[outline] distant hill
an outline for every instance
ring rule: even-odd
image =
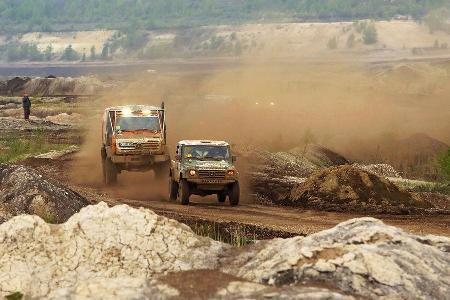
[[[273,22],[326,20],[333,21],[370,18],[375,19],[388,19],[400,15],[419,18],[427,14],[430,10],[442,7],[450,7],[449,0],[298,0],[155,0],[149,1],[125,0],[24,0],[18,1],[0,0],[0,30],[4,32],[61,31],[72,31],[89,30],[101,28],[110,29],[121,29],[130,26],[147,29],[183,27],[204,25],[233,24],[252,22]]]

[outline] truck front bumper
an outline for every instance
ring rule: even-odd
[[[165,154],[161,154],[163,155],[115,155],[111,157],[113,163],[117,164],[132,165],[140,166],[143,165],[152,165],[155,163],[169,161],[170,159],[169,155]]]

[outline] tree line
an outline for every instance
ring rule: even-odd
[[[10,32],[87,30],[100,28],[119,29],[126,28],[132,22],[138,22],[143,29],[169,28],[190,26],[243,23],[252,21],[265,22],[285,21],[330,20],[377,19],[389,19],[397,15],[408,15],[418,19],[423,17],[433,10],[445,7],[450,8],[449,0],[398,0],[394,1],[378,0],[249,0],[243,1],[221,0],[154,0],[150,1],[130,0],[15,0],[0,0],[0,20],[1,30]]]

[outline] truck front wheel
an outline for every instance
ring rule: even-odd
[[[236,206],[239,204],[240,196],[240,191],[239,182],[234,182],[236,183],[233,183],[230,190],[229,197],[230,205],[232,206]]]
[[[117,181],[117,169],[113,162],[108,158],[107,158],[103,160],[103,173],[104,183],[107,185],[112,185],[116,183]]]
[[[176,181],[174,181],[172,177],[170,177],[169,182],[169,199],[172,201],[176,201],[176,200],[178,196],[179,185],[178,184]]]
[[[189,203],[190,192],[189,189],[189,184],[186,179],[182,179],[180,183],[180,192],[181,204],[184,205],[188,205]]]

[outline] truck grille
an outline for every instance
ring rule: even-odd
[[[149,142],[148,142],[141,144],[143,150],[152,151],[159,151],[160,149],[160,145],[158,141],[151,141]]]
[[[200,178],[217,179],[224,179],[226,174],[226,171],[224,170],[199,170],[199,174],[198,172]]]

